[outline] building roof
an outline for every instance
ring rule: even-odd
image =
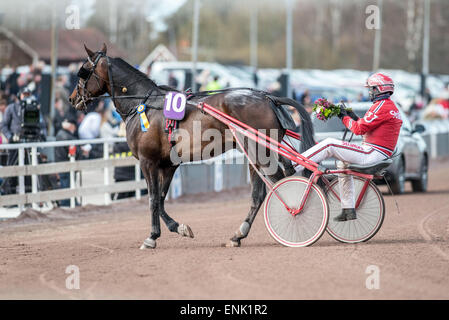
[[[164,45],[163,44],[159,44],[142,62],[140,65],[140,69],[142,70],[146,70],[147,68],[151,63],[155,61],[168,62],[172,62],[177,61],[177,59],[175,55]]]
[[[33,63],[36,63],[38,59],[38,55],[36,51],[34,50],[23,41],[17,37],[10,31],[4,27],[0,26],[0,34],[1,34],[5,35],[8,39],[14,43],[29,56],[30,56],[31,59],[32,57]]]
[[[63,29],[59,30],[58,36],[59,40],[58,45],[58,60],[65,61],[81,61],[86,59],[87,55],[83,45],[84,43],[90,49],[94,51],[101,49],[103,43],[106,43],[108,50],[107,52],[109,56],[126,58],[126,53],[113,44],[110,44],[107,38],[99,29],[89,28],[85,29],[71,30]],[[29,30],[27,31],[15,32],[16,36],[22,40],[31,48],[36,52],[41,60],[49,61],[51,57],[51,30]]]

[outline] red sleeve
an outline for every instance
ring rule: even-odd
[[[354,121],[351,117],[345,116],[342,120],[344,125],[352,132],[357,135],[362,135],[373,130],[379,126],[384,120],[382,115],[381,108],[383,104],[383,100],[373,105],[366,113],[364,117],[359,119],[358,121]]]

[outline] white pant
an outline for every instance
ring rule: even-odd
[[[325,159],[333,157],[345,163],[349,163],[366,166],[372,164],[385,160],[387,156],[369,145],[351,143],[331,138],[327,138],[301,154],[314,162],[319,163]],[[340,195],[342,208],[354,208],[355,204],[354,187],[352,175],[339,174]],[[305,167],[299,165],[294,168],[297,172],[302,171]],[[344,165],[340,164],[339,166],[341,169]]]

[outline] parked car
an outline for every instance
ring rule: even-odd
[[[395,152],[393,156],[393,162],[386,170],[386,178],[394,194],[400,194],[404,193],[405,185],[406,181],[411,181],[413,192],[423,192],[427,191],[428,177],[428,163],[429,157],[426,143],[421,135],[425,130],[424,126],[419,124],[413,126],[403,111],[400,106],[398,106],[403,122]],[[319,120],[313,116],[312,119],[315,131],[315,138],[318,142],[326,138],[330,137],[338,139],[342,139],[344,134],[345,128],[339,118],[333,118],[325,122]],[[351,103],[347,105],[360,117],[363,117],[366,112],[370,107],[372,103],[364,102],[359,103]],[[329,168],[335,169],[336,165],[335,159],[328,159],[322,162],[322,165]],[[362,137],[354,135],[351,142],[361,142]],[[346,140],[350,139],[351,133],[350,130],[346,136]],[[384,183],[384,180],[377,180],[376,183]]]

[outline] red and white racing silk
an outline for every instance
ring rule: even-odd
[[[343,167],[348,163],[356,164],[364,166],[371,165],[390,157],[395,149],[402,123],[400,114],[394,103],[389,99],[384,99],[377,102],[366,112],[365,116],[357,121],[352,120],[349,116],[345,116],[342,120],[346,127],[356,134],[365,136],[362,144],[352,143],[331,138],[327,138],[306,151],[302,155],[317,163],[332,157],[342,161]],[[339,174],[339,181],[341,204],[342,208],[354,208],[355,204],[354,185],[352,175]],[[295,169],[298,172],[304,169],[301,165],[296,165]]]
[[[366,113],[364,117],[356,121],[347,116],[342,119],[345,126],[355,134],[364,136],[364,140],[363,143],[370,145],[388,156],[391,156],[396,146],[402,122],[401,116],[394,102],[389,99],[384,99],[374,103]]]

